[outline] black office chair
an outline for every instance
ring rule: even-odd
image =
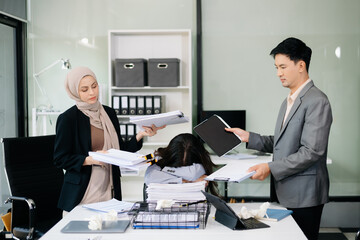
[[[19,197],[32,199],[36,206],[34,225],[35,230],[44,233],[48,231],[53,226],[62,218],[62,210],[57,208],[57,204],[63,182],[64,174],[62,169],[57,169],[53,163],[53,156],[55,135],[49,135],[47,136],[8,138],[2,138],[3,149],[5,168],[10,188],[10,194],[15,197]],[[29,214],[23,214],[29,211],[29,207],[23,204],[22,211],[20,205],[16,210],[16,215],[11,216],[18,222],[23,222],[25,228],[29,223]]]

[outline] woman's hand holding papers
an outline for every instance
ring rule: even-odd
[[[226,131],[231,132],[235,134],[240,137],[241,141],[244,142],[248,142],[249,140],[249,134],[250,136],[249,132],[246,131],[242,129],[238,128],[225,128]]]
[[[83,166],[90,165],[96,165],[103,166],[104,164],[103,162],[93,159],[93,157],[91,156],[87,156],[84,161]]]
[[[150,137],[155,135],[156,133],[157,135],[157,131],[162,129],[166,127],[166,125],[165,125],[158,127],[156,127],[153,123],[151,127],[146,126],[142,126],[142,127],[144,130],[145,131],[140,131],[136,136],[137,141],[140,141],[143,137],[147,136]]]

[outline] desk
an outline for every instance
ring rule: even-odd
[[[101,240],[110,240],[114,239],[131,240],[170,240],[168,239],[177,240],[202,239],[211,240],[217,240],[222,239],[226,240],[251,239],[284,240],[288,240],[289,238],[298,240],[307,239],[291,216],[288,217],[278,222],[265,221],[271,227],[269,228],[248,230],[234,231],[215,221],[213,217],[215,214],[215,210],[212,206],[207,225],[205,229],[149,229],[133,229],[130,225],[125,233],[107,234],[65,234],[60,232],[63,227],[71,220],[82,220],[98,213],[79,206],[78,206],[69,213],[40,239],[43,240],[55,240],[59,239],[74,240],[86,240],[95,238],[97,236],[102,236]],[[245,206],[249,209],[258,209],[261,203],[247,203],[243,204],[239,203],[229,204],[235,212],[239,212],[242,206]],[[272,203],[271,208],[279,208],[279,205],[273,204]]]

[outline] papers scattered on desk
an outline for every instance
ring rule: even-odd
[[[150,202],[166,199],[176,200],[181,201],[192,201],[205,200],[205,196],[200,192],[205,190],[205,180],[200,182],[191,183],[177,184],[163,184],[153,183],[149,184],[146,190],[148,196],[147,201]]]
[[[129,169],[135,170],[139,170],[145,168],[149,165],[143,155],[136,153],[113,149],[108,149],[107,153],[95,152],[89,152],[89,156],[91,156],[96,160],[110,164],[115,165]]]
[[[125,212],[130,210],[133,206],[135,204],[130,202],[120,201],[118,200],[113,198],[113,199],[106,201],[95,203],[81,205],[85,208],[86,208],[97,211],[104,212],[108,212],[112,210],[114,210],[119,213]]]
[[[252,166],[256,164],[252,163],[247,163],[238,162],[234,163],[230,163],[221,168],[205,178],[205,180],[212,181],[221,181],[236,182],[240,182],[250,177],[255,174],[255,171],[250,172],[246,171]]]
[[[141,128],[143,126],[152,126],[153,123],[156,127],[160,127],[164,125],[168,125],[184,123],[189,121],[189,118],[185,116],[184,115],[181,111],[177,110],[178,111],[174,111],[165,113],[151,115],[137,116],[130,117],[129,121],[137,125]]]

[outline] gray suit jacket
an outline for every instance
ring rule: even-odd
[[[276,124],[274,136],[262,136],[251,131],[247,148],[273,153],[273,160],[269,165],[272,174],[274,178],[275,189],[279,201],[284,207],[297,208],[316,206],[325,203],[329,201],[329,180],[327,166],[326,167],[328,141],[332,117],[331,107],[326,95],[314,86],[313,81],[310,81],[302,90],[296,99],[286,121],[281,128],[286,110],[287,103],[286,98],[281,106]]]

